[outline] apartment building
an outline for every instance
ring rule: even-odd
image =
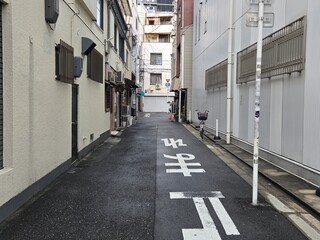
[[[171,35],[173,30],[173,22],[174,16],[173,12],[169,12],[157,11],[157,7],[140,4],[141,20],[144,24],[144,30],[142,39],[143,41],[141,47],[141,60],[142,58],[140,69],[141,78],[143,82],[144,99],[143,106],[143,111],[152,112],[168,112],[170,106],[170,102],[172,102],[174,94],[169,91],[171,83],[171,67],[172,41]]]

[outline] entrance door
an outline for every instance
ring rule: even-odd
[[[74,161],[78,156],[78,146],[77,141],[78,137],[78,133],[77,128],[78,130],[78,123],[77,125],[78,119],[78,85],[72,85],[72,161]]]

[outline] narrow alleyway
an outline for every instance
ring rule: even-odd
[[[248,240],[265,239],[279,240],[288,239],[305,239],[307,238],[283,216],[260,198],[261,204],[256,207],[251,205],[251,187],[203,144],[200,140],[194,137],[183,125],[170,121],[167,114],[153,113],[149,114],[140,114],[137,124],[124,130],[120,136],[110,138],[58,179],[43,192],[37,196],[22,209],[0,226],[0,240],[70,239],[141,240],[181,240],[242,239]]]

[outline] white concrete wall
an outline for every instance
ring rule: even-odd
[[[66,161],[71,158],[71,85],[55,80],[55,46],[60,43],[60,39],[74,47],[74,56],[81,56],[81,37],[89,37],[97,44],[96,49],[103,54],[103,37],[102,32],[85,9],[74,1],[68,1],[69,7],[65,1],[59,1],[60,5],[59,9],[60,13],[56,26],[53,31],[45,21],[44,12],[44,1],[32,1],[25,4],[15,1],[11,1],[3,10],[4,56],[4,169],[0,170],[0,183],[1,187],[0,206]],[[78,122],[78,151],[89,145],[91,140],[82,141],[82,136],[86,136],[90,139],[90,134],[94,132],[95,140],[103,133],[109,130],[109,116],[104,111],[104,85],[93,81],[87,78],[86,68],[87,57],[83,55],[84,65],[82,76],[77,81],[79,85]],[[80,9],[80,16],[74,15]],[[73,12],[70,7],[76,9]]]
[[[300,73],[296,73],[274,77],[270,79],[262,79],[261,88],[260,147],[296,162],[293,166],[298,166],[316,172],[320,170],[320,163],[317,159],[320,153],[317,144],[320,140],[320,112],[317,107],[320,101],[318,92],[320,88],[317,69],[320,58],[320,52],[313,50],[317,48],[320,37],[320,30],[316,27],[320,20],[317,11],[320,7],[320,2],[314,0],[304,1],[294,0],[290,1],[281,0],[273,2],[272,6],[266,6],[266,11],[273,11],[275,15],[275,23],[273,28],[265,28],[263,32],[264,37],[274,32],[301,17],[307,14],[306,63],[305,70]],[[201,20],[201,31],[200,42],[194,35],[193,62],[193,110],[198,109],[202,110],[206,109],[210,110],[207,124],[214,129],[215,119],[219,119],[219,130],[226,132],[226,87],[208,91],[204,90],[205,70],[215,65],[223,60],[227,59],[228,35],[227,27],[229,12],[229,1],[219,0],[217,1],[208,1],[208,31],[203,34],[204,19]],[[236,53],[255,43],[257,38],[257,29],[245,26],[245,13],[250,7],[247,1],[234,1],[234,27],[233,54],[232,92],[233,96],[232,107],[232,137],[243,141],[252,144],[254,136],[254,107],[255,85],[254,81],[244,84],[236,85]],[[199,25],[199,0],[194,2],[194,23],[196,18]],[[308,178],[307,173],[300,171],[300,176]],[[195,121],[196,115],[192,114]]]
[[[172,93],[171,93],[166,96],[163,94],[146,94],[146,96],[144,98],[144,105],[143,112],[169,112],[170,107],[170,103],[174,100],[174,97]]]
[[[170,79],[169,83],[171,84],[171,61],[172,47],[172,43],[148,43],[144,42],[142,46],[142,55],[144,66],[145,71],[144,74],[144,89],[148,91],[149,92],[154,91],[151,93],[167,93],[167,88],[165,87],[166,79]],[[162,75],[162,82],[161,89],[156,91],[155,86],[156,85],[150,85],[150,73],[161,73]],[[162,53],[162,65],[150,65],[150,54],[153,53]]]

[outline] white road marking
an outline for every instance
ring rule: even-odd
[[[182,146],[187,146],[187,144],[184,144],[182,139],[180,139],[174,140],[174,138],[171,138],[167,139],[161,139],[161,141],[164,141],[165,146],[169,146],[167,147],[172,146],[174,148],[178,148],[179,145],[179,147]]]
[[[201,168],[199,169],[189,169],[188,166],[195,166],[191,164],[197,164],[196,166],[201,166],[201,164],[199,163],[186,163],[185,161],[195,160],[195,156],[191,154],[181,153],[180,153],[175,156],[173,156],[164,154],[164,157],[167,158],[171,159],[175,159],[179,162],[177,163],[165,163],[165,166],[178,166],[181,168],[177,169],[167,169],[166,172],[169,173],[181,173],[186,177],[190,177],[192,176],[191,173],[205,173],[205,170]]]
[[[170,192],[170,199],[193,199],[196,208],[200,219],[204,229],[182,229],[184,240],[217,240],[221,239],[221,238],[214,222],[204,201],[204,198],[209,198],[210,202],[218,217],[227,235],[240,235],[240,234],[232,220],[220,201],[219,198],[225,198],[220,191],[211,191],[207,192]]]
[[[218,198],[209,198],[210,201],[221,223],[224,228],[227,235],[240,235],[238,230],[227,212],[223,206],[221,202]]]
[[[150,117],[151,115],[152,114],[148,113],[143,116],[145,117]]]
[[[170,192],[170,199],[184,199],[199,198],[224,198],[224,197],[220,191],[202,191],[198,192]]]
[[[212,219],[203,199],[204,198],[193,198],[194,203],[200,218],[201,222],[203,226],[203,229],[182,229],[183,236],[185,240],[207,240],[212,239],[217,240],[221,239],[221,238],[217,229]]]

